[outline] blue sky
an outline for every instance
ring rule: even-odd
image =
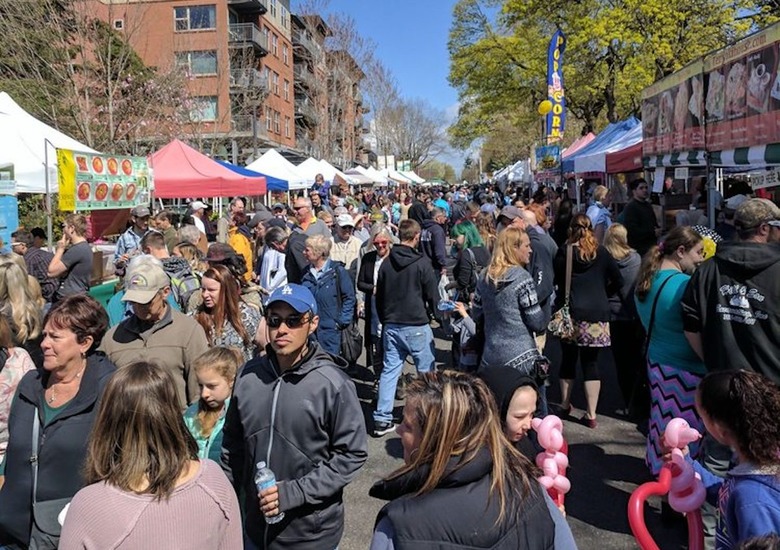
[[[447,43],[455,0],[330,0],[329,12],[349,14],[356,22],[362,35],[371,38],[376,44],[376,55],[390,70],[396,79],[399,91],[406,98],[422,98],[435,107],[445,112],[448,123],[452,121],[457,113],[457,92],[448,84],[449,62]],[[451,163],[458,174],[462,168],[464,153],[456,151],[449,154],[440,156],[440,160]]]

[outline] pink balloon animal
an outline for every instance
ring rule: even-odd
[[[543,470],[543,476],[539,478],[540,483],[550,492],[554,491],[561,496],[567,493],[571,488],[571,483],[565,475],[565,471],[569,464],[568,457],[561,451],[564,447],[565,443],[562,432],[563,425],[561,419],[554,415],[549,415],[543,419],[536,418],[532,419],[532,427],[537,433],[539,442],[545,450],[537,455],[535,464]]]
[[[668,423],[664,433],[664,439],[666,446],[672,449],[671,454],[672,458],[670,463],[672,476],[668,499],[671,507],[679,513],[690,513],[699,509],[706,498],[706,492],[703,484],[691,465],[686,462],[682,450],[690,443],[698,440],[702,435],[695,429],[690,427],[687,421],[681,418],[674,418]]]

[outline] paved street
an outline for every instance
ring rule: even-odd
[[[611,412],[622,406],[616,384],[611,352],[605,351],[602,356],[600,364],[605,382],[600,405],[599,428],[593,431],[572,421],[566,421],[564,431],[569,443],[570,468],[568,474],[572,482],[572,489],[566,500],[568,519],[580,549],[625,549],[637,547],[629,528],[626,516],[627,503],[631,492],[641,483],[649,479],[644,462],[644,438],[631,423],[614,418]],[[376,515],[383,503],[367,496],[372,483],[402,465],[402,451],[399,438],[393,434],[380,439],[369,438],[369,459],[354,482],[346,489],[346,527],[340,550],[363,550],[368,547]],[[659,502],[653,502],[654,506],[646,515],[648,524],[660,547],[666,549],[680,548],[687,539],[685,527],[670,528],[660,525]],[[358,392],[363,402],[367,421],[370,421],[369,382],[360,379],[369,379],[369,372],[361,367],[355,376]],[[575,391],[573,418],[581,416],[585,397],[579,385]],[[449,343],[437,338],[437,364],[444,365],[447,359]],[[556,366],[559,359],[559,349],[556,343],[548,344],[548,354]],[[555,383],[549,390],[552,403],[557,402],[559,393]],[[409,372],[413,372],[412,366],[407,366]]]

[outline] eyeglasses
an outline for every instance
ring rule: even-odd
[[[269,328],[279,328],[284,323],[288,328],[293,329],[299,328],[305,323],[311,320],[306,314],[294,314],[285,318],[278,315],[270,315],[266,316],[266,322]]]
[[[293,206],[293,210],[296,211],[307,208],[309,207],[306,205],[301,205],[299,206]]]
[[[390,241],[374,241],[373,243],[375,247],[384,247],[388,246],[389,242]]]

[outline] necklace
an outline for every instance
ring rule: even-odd
[[[54,386],[50,386],[48,389],[50,392],[50,397],[45,400],[50,404],[56,400],[57,396],[56,390]],[[80,379],[86,365],[84,365],[81,369],[71,380],[60,382],[62,384],[69,384],[74,381]]]

